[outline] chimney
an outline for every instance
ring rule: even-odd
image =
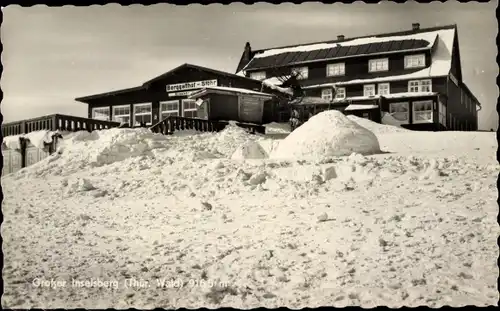
[[[413,23],[412,26],[412,30],[413,30],[415,31],[420,29],[420,24],[418,23]]]
[[[345,36],[343,35],[338,35],[337,38],[338,41],[343,41],[345,38]]]
[[[250,61],[250,57],[251,53],[252,52],[251,47],[249,42],[246,42],[244,50],[244,53],[243,58],[245,62],[245,64],[249,62]]]

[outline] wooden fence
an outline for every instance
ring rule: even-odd
[[[58,114],[51,115],[25,120],[3,124],[2,125],[2,133],[4,137],[8,136],[24,134],[36,131],[44,130],[57,131],[55,130],[68,131],[79,131],[84,130],[89,131],[107,129],[120,126],[120,122],[106,121]]]
[[[218,132],[224,129],[230,122],[225,121],[209,120],[205,119],[181,117],[177,116],[170,116],[150,127],[150,130],[155,133],[160,133],[166,135],[172,135],[175,131],[186,130],[193,130],[203,132]],[[258,133],[265,134],[265,127],[261,125],[246,123],[238,123],[236,125],[245,129],[252,133]]]
[[[2,144],[2,151],[3,163],[2,176],[8,174],[13,173],[21,169],[31,165],[47,157],[51,154],[56,151],[58,140],[62,136],[59,134],[53,134],[51,143],[45,143],[43,148],[39,148],[33,145],[28,139],[19,136],[20,149],[10,149]]]

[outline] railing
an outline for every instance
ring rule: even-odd
[[[169,116],[156,124],[150,127],[150,130],[155,133],[160,133],[166,135],[173,134],[175,130],[190,130],[188,129],[204,132],[217,132],[222,130],[230,123],[223,121],[218,121],[202,119],[194,118],[190,118],[175,116]]]
[[[174,116],[170,116],[150,127],[150,130],[155,133],[160,133],[165,135],[169,135],[173,134],[175,130],[194,130],[202,132],[218,132],[224,129],[230,122],[224,121],[212,120]],[[258,133],[265,134],[265,126],[247,123],[238,123],[235,125],[246,129],[252,133]]]
[[[2,124],[2,132],[4,137],[8,136],[24,134],[36,131],[45,130],[49,130],[54,131],[58,130],[67,131],[76,131],[85,130],[89,131],[113,128],[113,127],[117,127],[121,124],[119,122],[107,121],[71,116],[67,115],[54,114],[46,116],[20,121],[4,124]]]

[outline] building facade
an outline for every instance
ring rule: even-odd
[[[194,99],[190,99],[189,96],[202,89],[209,87],[229,87],[246,89],[254,91],[261,91],[263,82],[237,75],[191,64],[183,64],[162,75],[148,81],[137,87],[77,98],[75,100],[88,104],[88,117],[93,119],[108,120],[126,123],[132,126],[136,126],[141,124],[152,125],[170,116],[197,117],[197,107]]]
[[[410,29],[406,31],[346,39],[343,35],[332,41],[251,51],[250,43],[246,44],[236,73],[258,80],[267,81],[294,72],[299,74],[299,81],[307,96],[318,97],[332,101],[334,108],[379,122],[398,125],[415,130],[460,130],[464,131],[477,130],[478,124],[477,114],[481,104],[464,83],[462,77],[457,25],[453,25],[423,29],[417,22]]]

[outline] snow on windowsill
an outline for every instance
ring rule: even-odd
[[[365,105],[355,104],[351,104],[344,110],[348,111],[361,110],[372,109],[376,109],[380,107],[377,105]]]

